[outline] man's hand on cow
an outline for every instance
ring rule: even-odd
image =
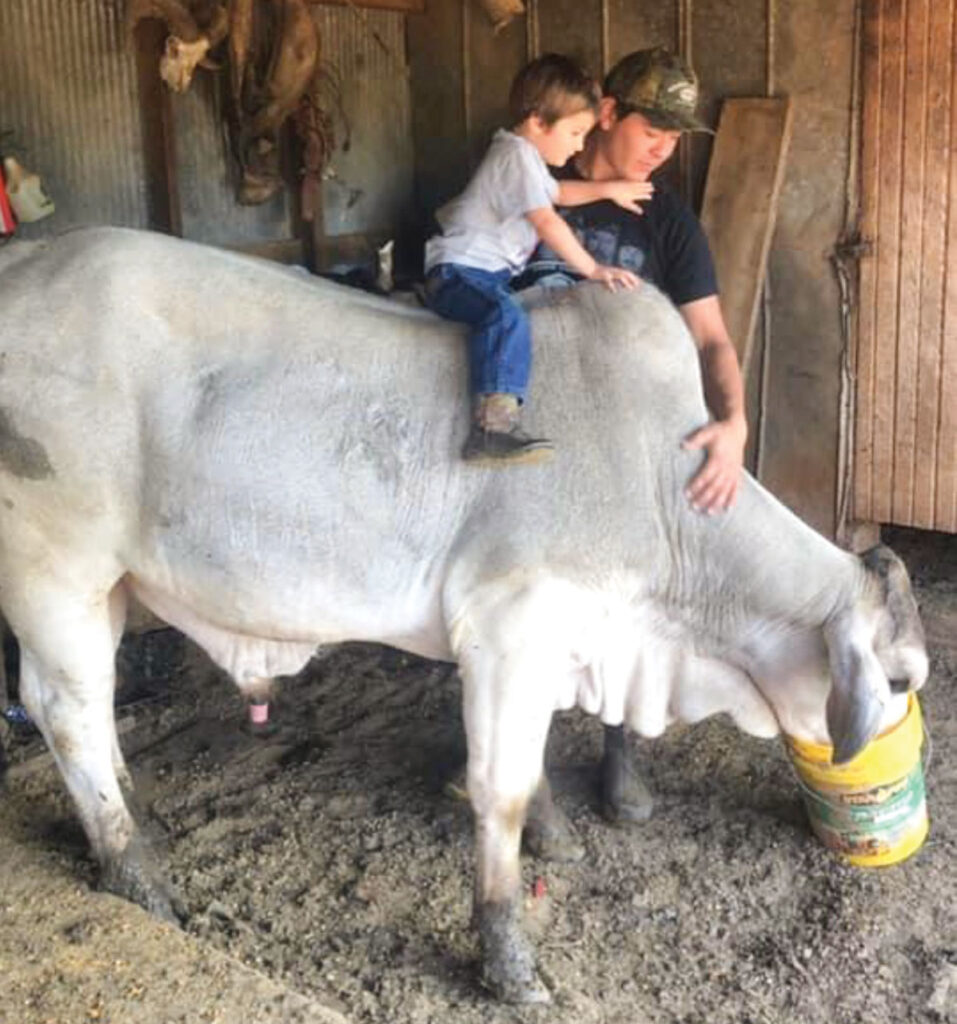
[[[686,495],[695,510],[710,514],[716,514],[727,510],[734,504],[741,479],[747,430],[744,418],[733,418],[728,420],[714,421],[694,432],[682,444],[687,450],[706,449],[707,460],[686,489]]]
[[[651,198],[654,192],[654,185],[649,181],[635,182],[624,180],[615,180],[603,183],[603,188],[606,197],[622,208],[639,215],[643,213],[640,202]]]
[[[597,264],[587,278],[591,280],[601,282],[607,289],[614,292],[621,286],[628,290],[636,288],[640,283],[640,279],[633,273],[622,268]]]

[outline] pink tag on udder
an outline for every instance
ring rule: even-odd
[[[249,719],[252,724],[258,725],[267,724],[269,716],[269,706],[268,702],[252,702],[249,706]]]

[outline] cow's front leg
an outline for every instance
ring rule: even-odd
[[[522,829],[528,804],[542,777],[542,763],[551,707],[536,689],[533,678],[504,663],[509,659],[495,658],[496,665],[474,665],[463,669],[465,717],[469,754],[467,784],[476,824],[477,858],[474,917],[482,948],[482,975],[484,983],[501,1000],[518,1003],[548,1002],[550,996],[537,973],[533,949],[522,928],[522,892],[519,856]]]

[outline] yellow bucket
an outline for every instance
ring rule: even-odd
[[[923,738],[922,718],[916,694],[909,694],[907,712],[902,720],[876,737],[850,762],[839,766],[831,763],[832,747],[786,737],[788,751],[802,785],[806,805],[813,830],[825,845],[853,865],[870,867],[887,866],[904,860],[919,849],[927,835],[929,826],[925,797],[924,776],[920,755]]]

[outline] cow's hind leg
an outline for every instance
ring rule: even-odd
[[[113,707],[115,679],[116,615],[108,596],[94,597],[34,586],[28,596],[21,594],[13,627],[21,643],[21,684],[24,703],[40,729],[62,773],[101,869],[102,887],[135,902],[164,919],[176,921],[175,897],[160,873],[126,805],[116,772],[125,770],[116,736]]]
[[[524,848],[534,856],[555,862],[577,862],[583,859],[586,851],[568,818],[553,801],[550,784],[544,772],[528,807],[523,839]]]
[[[624,726],[606,726],[604,728],[604,751],[600,769],[601,802],[603,816],[613,824],[636,824],[646,822],[651,816],[654,805],[653,797],[629,758]]]
[[[486,652],[461,663],[464,686],[465,719],[468,742],[468,789],[476,824],[477,864],[474,919],[482,946],[483,982],[502,1000],[524,1003],[549,1001],[549,993],[538,977],[533,949],[522,928],[522,893],[519,854],[522,830],[529,801],[543,778],[543,754],[551,713],[549,702],[536,691],[534,675],[529,674],[530,663],[523,657],[497,657]]]

